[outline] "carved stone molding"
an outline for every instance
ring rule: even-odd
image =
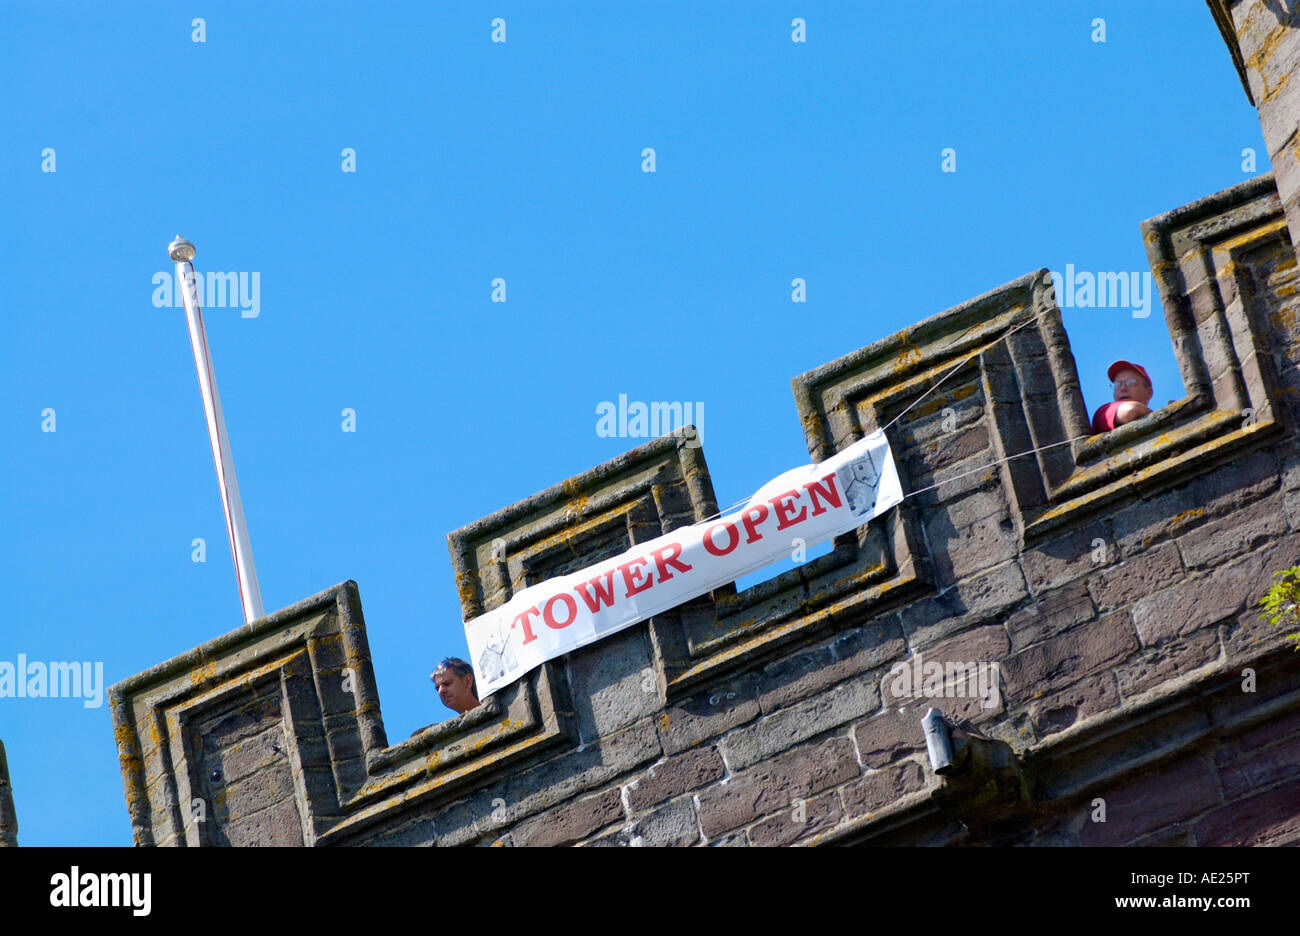
[[[1035,272],[796,378],[793,387],[810,453],[819,460],[886,425],[907,492],[924,493],[931,485],[948,485],[930,501],[961,494],[984,480],[969,480],[981,463],[1000,476],[1023,545],[1064,525],[1081,523],[1107,503],[1146,494],[1274,436],[1281,428],[1275,402],[1278,382],[1269,326],[1253,298],[1252,263],[1271,244],[1288,245],[1286,224],[1271,176],[1262,176],[1143,223],[1142,231],[1187,395],[1137,422],[1094,437],[1048,271]],[[983,418],[988,428],[976,434],[952,431]]]
[[[563,715],[549,666],[503,691],[482,706],[389,748],[385,738],[356,585],[347,581],[110,687],[109,697],[133,836],[138,845],[325,844],[363,828],[396,804],[438,799],[532,756],[564,736]]]

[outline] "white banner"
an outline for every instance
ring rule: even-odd
[[[796,537],[811,546],[858,527],[904,500],[888,441],[879,430],[819,464],[792,469],[764,485],[743,506],[728,515],[675,530],[580,571],[555,577],[516,593],[507,603],[464,624],[478,694],[481,699],[545,662],[663,612],[792,553]]]

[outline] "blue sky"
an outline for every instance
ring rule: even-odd
[[[1241,151],[1255,149],[1258,173],[1270,170],[1257,122],[1205,5],[1179,2],[793,3],[218,4],[9,2],[1,6],[0,274],[6,287],[0,326],[0,512],[4,607],[0,660],[100,661],[111,684],[242,624],[183,311],[152,303],[167,244],[179,232],[197,245],[196,269],[259,274],[259,315],[218,307],[203,310],[266,609],[275,610],[348,578],[359,584],[389,740],[447,716],[427,678],[434,661],[465,647],[445,533],[641,444],[596,434],[598,403],[627,399],[703,402],[703,444],[720,504],[732,503],[807,457],[788,382],[794,376],[1038,268],[1147,272],[1140,221],[1249,178]],[[131,843],[108,708],[87,708],[78,700],[0,698],[0,737],[7,748],[23,845]],[[1111,397],[1104,366],[1122,355],[1148,366],[1158,406],[1183,394],[1158,301],[1144,320],[1121,308],[1063,310],[1089,411]],[[207,540],[207,562],[191,562],[193,538]],[[806,280],[807,303],[791,302],[793,278]],[[506,43],[491,42],[493,17],[506,20]],[[806,20],[806,43],[791,42],[793,18]],[[506,303],[490,301],[495,277],[506,280]],[[205,18],[205,42],[192,42],[192,17]],[[655,148],[656,172],[642,172],[643,148]],[[944,148],[956,150],[956,172],[941,172]],[[356,411],[356,432],[342,432],[343,409]],[[344,147],[355,150],[355,172],[342,172]],[[1091,41],[1100,16],[1107,41]]]

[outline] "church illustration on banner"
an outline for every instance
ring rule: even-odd
[[[503,622],[498,621],[495,627],[487,637],[486,645],[478,661],[478,669],[485,681],[492,682],[516,670],[519,665],[508,634],[503,632]]]
[[[872,452],[868,451],[860,457],[840,467],[837,472],[837,478],[851,511],[854,516],[870,515],[877,499],[877,491],[881,480],[878,467],[872,456]]]

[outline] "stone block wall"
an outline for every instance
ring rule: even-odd
[[[740,593],[731,585],[545,665],[472,710],[390,746],[383,732],[356,584],[344,583],[112,687],[109,695],[136,842],[157,845],[620,845],[1276,843],[1300,840],[1300,657],[1254,608],[1275,571],[1300,562],[1300,351],[1296,260],[1273,179],[1265,175],[1141,225],[1188,396],[1105,437],[1090,435],[1077,375],[1046,270],[1033,273],[794,379],[794,397],[811,457],[817,461],[884,426],[909,498],[870,524],[835,539],[833,551]],[[448,535],[464,617],[504,604],[516,590],[605,558],[718,510],[703,453],[690,430],[651,442]],[[920,719],[931,706],[948,717],[954,769],[933,771]],[[940,663],[947,687],[921,678]],[[899,665],[918,678],[902,686]]]
[[[1300,656],[1254,607],[1276,571],[1300,563],[1300,284],[1294,245],[1300,232],[1300,93],[1291,83],[1300,54],[1295,5],[1277,0],[1207,0],[1262,125],[1275,172],[1148,220],[1140,227],[1187,396],[1117,431],[1092,437],[1076,370],[1046,270],[1037,271],[793,379],[794,400],[810,455],[817,462],[879,428],[886,428],[908,499],[878,519],[835,540],[833,551],[742,592],[729,585],[536,669],[474,709],[390,746],[384,734],[356,583],[345,582],[111,687],[110,702],[133,833],[138,845],[302,845],[1275,844],[1300,842]],[[652,441],[448,535],[457,592],[466,619],[506,602],[519,589],[598,561],[718,511],[703,453],[689,430]],[[946,718],[935,737],[950,749],[932,762],[921,718],[932,707]],[[14,836],[0,750],[0,843]]]
[[[1277,176],[1277,187],[1291,231],[1300,231],[1300,86],[1291,83],[1300,60],[1300,7],[1291,0],[1207,0],[1250,101],[1257,109],[1269,158]]]
[[[10,784],[7,761],[3,744],[0,741],[0,847],[17,846],[17,822]]]

